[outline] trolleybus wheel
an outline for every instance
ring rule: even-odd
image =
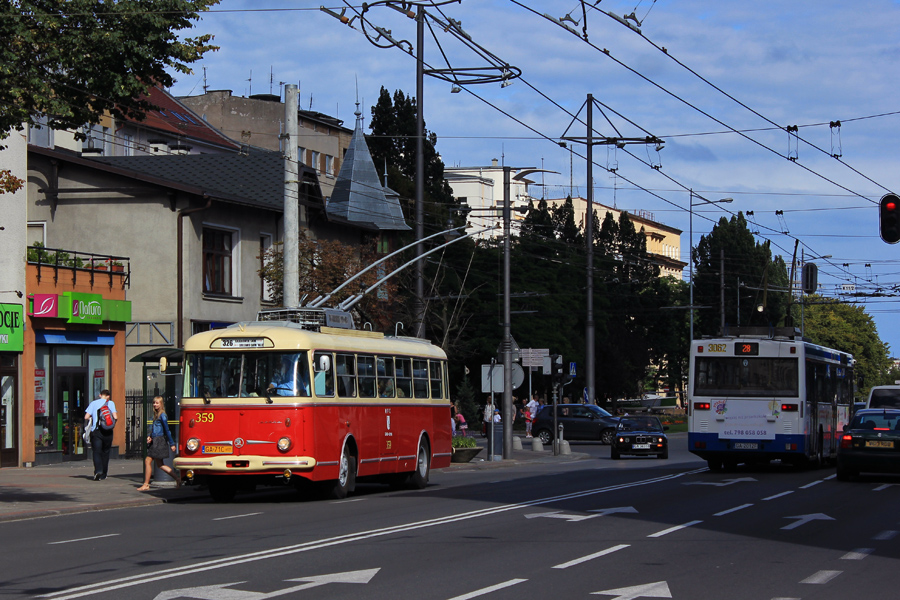
[[[416,489],[422,489],[426,487],[430,476],[430,454],[428,442],[423,438],[420,442],[417,454],[417,459],[415,471],[410,475],[409,480],[410,485]]]
[[[708,467],[711,472],[716,472],[721,471],[723,467],[721,459],[715,459],[711,458],[707,460]]]
[[[223,477],[214,477],[209,479],[208,487],[211,498],[216,502],[223,503],[232,501],[236,493],[236,487],[233,482],[229,481]]]

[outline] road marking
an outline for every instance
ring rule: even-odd
[[[793,490],[784,492],[771,496],[762,499],[763,501],[767,501],[775,499],[786,496],[790,494],[794,493]]]
[[[818,480],[802,486],[800,486],[800,489],[807,489],[819,484],[823,483],[824,480]]]
[[[508,581],[492,586],[454,597],[448,600],[466,600],[491,593],[498,590],[510,587],[517,584],[527,581],[527,579],[513,579]]]
[[[647,536],[647,537],[652,538],[657,538],[674,532],[703,522],[700,520],[696,520],[687,523],[669,528],[655,533]]]
[[[594,518],[601,515],[582,515],[566,514],[559,511],[552,511],[554,512],[532,513],[524,515],[526,519],[541,518],[541,517],[548,518],[561,519],[570,522],[576,522]]]
[[[831,480],[836,478],[836,473],[831,475],[830,475],[824,478],[824,480]]]
[[[264,513],[260,512],[256,512],[254,513],[249,513],[240,515],[236,515],[211,519],[214,521],[217,521],[233,519],[246,517],[259,515]]]
[[[898,531],[892,530],[886,530],[881,532],[873,537],[874,540],[884,541],[893,539],[898,533]]]
[[[628,507],[622,507],[599,509],[591,509],[587,512],[594,512],[599,513],[599,516],[605,516],[610,514],[621,513],[637,514],[638,512],[635,508],[630,506]]]
[[[631,483],[614,485],[516,503],[487,508],[420,521],[315,540],[293,545],[278,547],[165,569],[103,581],[99,581],[42,595],[37,597],[58,600],[66,600],[104,593],[176,577],[220,569],[236,565],[286,556],[404,532],[445,525],[458,526],[460,521],[486,517],[510,511],[605,493],[671,481],[682,477],[708,471],[704,468],[655,477]]]
[[[720,482],[707,482],[705,481],[689,482],[684,483],[683,485],[706,485],[710,486],[723,487],[732,485],[736,483],[745,482],[756,482],[757,480],[750,477],[746,477],[742,478],[727,479]]]
[[[69,540],[52,542],[48,543],[48,545],[52,545],[70,543],[83,541],[113,537],[121,535],[121,534],[116,533],[114,534],[110,534],[88,537]]]
[[[822,513],[816,513],[814,514],[802,515],[783,517],[789,519],[798,519],[793,523],[785,526],[780,529],[784,530],[791,530],[815,520],[823,520],[834,521],[835,519]]]
[[[622,544],[620,545],[614,546],[601,551],[554,566],[551,568],[558,569],[563,569],[583,563],[612,553],[626,548],[631,545]]]
[[[753,503],[748,503],[714,514],[714,516],[722,516],[753,506]]]
[[[338,500],[331,502],[331,504],[339,504],[357,502],[364,501],[367,499],[365,498],[352,498],[348,499]]]
[[[865,558],[875,550],[872,548],[859,548],[845,554],[841,558],[841,560],[861,560]]]
[[[178,598],[188,598],[200,600],[264,600],[333,583],[344,583],[367,584],[380,570],[380,568],[284,580],[288,582],[304,582],[300,585],[281,589],[266,593],[231,589],[227,589],[247,582],[236,582],[170,590],[159,593],[153,600],[172,600]]]
[[[654,583],[602,591],[592,592],[592,595],[603,595],[616,596],[615,600],[633,600],[640,597],[659,598],[673,598],[666,582],[663,581]]]
[[[882,491],[898,484],[883,484],[883,485],[877,487],[872,491]]]
[[[802,584],[824,584],[829,582],[842,573],[842,571],[830,570],[822,570],[801,581]]]

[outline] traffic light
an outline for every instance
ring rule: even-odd
[[[817,265],[814,263],[805,263],[802,268],[801,287],[802,291],[807,294],[814,294],[817,290]]]
[[[882,239],[887,243],[894,244],[900,241],[900,197],[894,194],[886,194],[880,199],[879,222],[879,232]]]
[[[554,354],[550,356],[551,362],[551,379],[553,384],[557,384],[561,382],[563,378],[563,357],[559,354]]]

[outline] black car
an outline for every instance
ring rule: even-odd
[[[563,425],[563,440],[578,440],[599,441],[604,444],[609,444],[612,440],[618,419],[596,405],[568,404],[557,404],[557,424]],[[544,445],[550,443],[554,438],[553,408],[551,404],[540,408],[533,422],[532,429],[534,436],[538,437]]]
[[[621,455],[655,455],[661,459],[668,459],[668,446],[667,435],[663,432],[669,428],[664,427],[657,416],[625,416],[620,419],[615,432],[615,436],[611,448],[611,458],[615,460],[619,459]]]
[[[837,456],[837,479],[845,481],[861,472],[900,473],[900,409],[862,409],[855,414],[849,425],[843,430]]]

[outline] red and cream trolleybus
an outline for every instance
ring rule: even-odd
[[[760,329],[744,328],[735,330],[730,337],[696,339],[691,343],[689,393],[689,450],[707,461],[711,470],[730,469],[739,463],[758,464],[777,459],[797,465],[818,464],[835,461],[842,427],[848,422],[855,389],[853,356],[844,352],[812,344],[792,328]]]
[[[389,483],[425,487],[431,468],[446,467],[452,452],[446,353],[426,340],[353,329],[350,314],[336,310],[300,308],[261,312],[257,320],[191,336],[185,344],[184,390],[180,405],[180,452],[174,463],[186,481],[208,485],[211,496],[218,501],[229,501],[237,490],[263,484],[291,484],[304,489],[309,483],[340,499],[353,491],[357,478],[381,479]]]

